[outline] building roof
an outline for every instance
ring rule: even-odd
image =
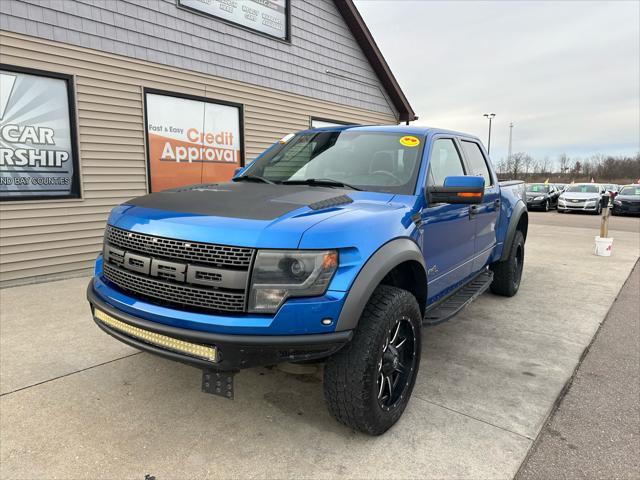
[[[378,77],[385,88],[387,93],[398,111],[400,121],[410,121],[418,119],[407,98],[402,90],[364,21],[352,0],[334,0],[335,6],[341,14],[373,68]]]

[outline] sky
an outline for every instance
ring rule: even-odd
[[[509,123],[513,122],[513,152],[526,152],[539,160],[547,156],[553,161],[563,152],[572,157],[587,157],[593,154],[633,155],[640,151],[640,1],[441,1],[419,0],[355,0],[356,5],[420,120],[412,123],[452,129],[477,135],[487,144],[488,122],[483,113],[496,113],[492,127],[491,154],[494,163],[507,156]]]

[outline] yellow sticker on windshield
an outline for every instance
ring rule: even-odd
[[[399,139],[399,143],[404,146],[407,147],[415,147],[419,145],[420,141],[417,137],[413,136],[404,136]]]

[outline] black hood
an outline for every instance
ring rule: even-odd
[[[132,199],[125,203],[135,206],[182,213],[261,220],[273,220],[301,207],[308,206],[313,209],[327,208],[352,202],[351,198],[346,195],[351,191],[347,189],[324,187],[312,187],[305,185],[277,185],[248,182],[229,182],[231,183],[194,185],[167,190]]]

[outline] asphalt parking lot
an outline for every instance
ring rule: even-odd
[[[87,277],[0,290],[0,477],[8,478],[142,478],[151,474],[159,480],[170,478],[240,477],[245,478],[512,478],[520,467],[561,392],[630,273],[640,253],[640,218],[612,218],[610,229],[614,240],[613,257],[606,258],[593,256],[594,236],[598,234],[598,216],[532,212],[522,285],[518,296],[508,299],[486,294],[452,321],[424,330],[423,362],[411,403],[400,422],[385,435],[372,439],[341,426],[331,418],[324,407],[319,373],[295,376],[278,369],[253,368],[237,376],[236,400],[230,401],[200,393],[200,373],[194,369],[130,349],[102,333],[91,321],[84,295]]]

